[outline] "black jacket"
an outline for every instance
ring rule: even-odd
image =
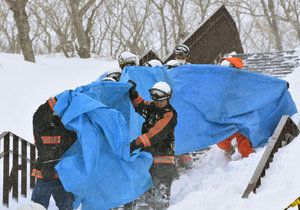
[[[174,129],[177,123],[177,114],[173,107],[169,104],[162,108],[155,107],[153,101],[146,101],[140,96],[136,93],[130,95],[130,97],[133,105],[135,109],[145,120],[142,126],[142,133],[133,143],[135,148],[141,147],[146,151],[151,153],[154,157],[157,156],[174,156]]]
[[[48,100],[47,102],[41,105],[34,114],[33,119],[33,130],[35,143],[38,153],[38,157],[36,162],[36,166],[32,174],[38,178],[42,178],[49,179],[55,178],[56,174],[54,168],[60,159],[63,153],[74,143],[77,138],[76,133],[72,131],[65,129],[62,123],[60,118],[54,113],[50,104]]]

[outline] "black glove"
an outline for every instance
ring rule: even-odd
[[[136,140],[133,140],[130,144],[130,153],[131,153],[135,150],[139,148],[139,147],[136,142]]]
[[[289,85],[290,86],[288,82],[287,83],[287,89],[289,89]]]
[[[136,88],[137,84],[133,81],[131,80],[127,80],[129,81],[127,82],[132,84],[132,86],[129,90],[129,96],[131,100],[132,100],[138,97],[138,92],[137,94]]]

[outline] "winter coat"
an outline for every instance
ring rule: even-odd
[[[33,119],[33,129],[35,144],[38,152],[38,156],[35,167],[32,172],[32,176],[41,179],[49,179],[58,178],[54,167],[58,162],[65,151],[74,143],[77,138],[76,133],[72,131],[65,129],[60,119],[53,110],[53,108],[56,102],[55,98],[51,98],[45,103],[40,106],[34,114]]]
[[[140,114],[145,120],[142,126],[142,134],[130,145],[138,149],[139,147],[146,151],[151,153],[154,157],[154,163],[174,163],[174,129],[177,123],[177,114],[173,107],[169,104],[162,108],[159,108],[154,105],[153,101],[146,101],[136,92],[133,94],[131,94],[131,100],[136,112]]]

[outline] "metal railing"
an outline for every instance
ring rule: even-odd
[[[3,159],[3,205],[9,206],[9,194],[12,188],[12,197],[18,201],[19,191],[19,171],[21,171],[21,195],[27,196],[27,178],[29,175],[30,177],[30,188],[33,188],[35,184],[35,177],[31,177],[30,174],[34,166],[36,155],[35,145],[30,143],[24,139],[10,132],[3,132],[0,136],[0,143],[4,142],[3,143],[3,151],[0,151],[0,160]],[[12,167],[10,167],[10,158],[12,155]],[[28,162],[30,165],[30,171],[27,170],[27,166]],[[19,159],[21,159],[21,164],[19,164]],[[19,152],[19,146],[22,149]],[[29,149],[29,154],[27,153]]]
[[[257,166],[255,171],[242,196],[242,198],[248,198],[249,194],[252,192],[256,193],[256,189],[261,185],[261,178],[265,176],[266,172],[266,171],[270,166],[270,164],[273,160],[274,155],[278,150],[278,149],[290,143],[299,133],[299,129],[289,116],[285,115],[281,117],[281,119],[276,128],[271,138],[270,138],[266,148]]]

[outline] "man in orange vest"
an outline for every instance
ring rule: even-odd
[[[233,161],[234,160],[241,158],[245,158],[249,156],[250,154],[254,152],[254,150],[251,143],[246,136],[245,136],[239,132],[238,132],[224,140],[218,143],[217,146],[223,150],[224,150],[227,156],[232,156],[230,157]],[[242,59],[238,57],[233,57],[237,53],[233,52],[224,57],[219,65],[223,66],[232,67],[239,69],[243,69],[244,68],[244,64]],[[234,151],[236,146],[237,146],[238,151]]]
[[[32,172],[32,176],[36,177],[37,181],[32,193],[32,197],[31,200],[36,203],[40,204],[47,209],[49,205],[50,196],[52,195],[56,203],[57,207],[61,210],[69,210],[73,209],[72,205],[74,200],[73,194],[65,191],[55,170],[55,166],[59,161],[64,152],[74,143],[77,138],[77,136],[75,132],[67,130],[63,125],[59,116],[55,113],[54,108],[56,102],[56,98],[51,98],[43,104],[39,106],[33,117],[33,129],[35,144],[38,152],[38,156],[35,167]]]

